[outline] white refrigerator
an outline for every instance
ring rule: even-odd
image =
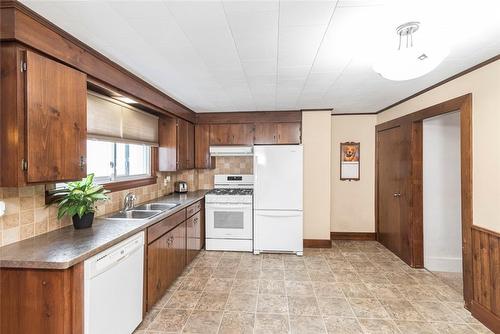
[[[299,255],[303,255],[303,145],[260,145],[254,147],[254,253],[267,252],[293,252]]]

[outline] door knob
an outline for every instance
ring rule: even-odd
[[[395,193],[394,192],[393,197],[397,198],[395,197],[401,197],[401,193]]]

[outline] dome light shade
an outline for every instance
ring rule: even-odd
[[[418,29],[418,22],[411,22],[400,26],[397,30],[400,45],[399,49],[393,50],[379,57],[373,66],[374,71],[378,73],[386,79],[397,81],[401,81],[413,79],[425,75],[433,70],[446,58],[449,53],[448,48],[436,44],[428,43],[417,46],[413,46],[413,38],[412,34]],[[406,46],[401,46],[402,38],[406,38]]]

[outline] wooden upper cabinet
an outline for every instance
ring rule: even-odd
[[[301,140],[301,124],[297,122],[293,122],[289,123],[255,123],[255,137],[254,144],[300,144]]]
[[[252,145],[254,138],[254,124],[216,124],[214,125],[210,125],[210,145]]]
[[[177,163],[178,165],[177,170],[194,169],[194,125],[191,123],[181,119],[177,119]]]
[[[78,71],[32,52],[26,51],[26,140],[27,182],[31,183],[52,181],[75,180],[86,176],[86,112],[87,98],[86,75]]]
[[[204,124],[196,124],[195,127],[195,168],[200,169],[204,169],[215,168],[215,157],[210,157],[209,147],[210,145],[210,125]]]
[[[276,123],[277,131],[277,144],[301,144],[301,123]]]
[[[158,161],[158,167],[159,171],[173,171],[189,169],[193,169],[195,166],[195,129],[193,124],[184,120],[166,116],[161,116],[159,122],[159,138]]]

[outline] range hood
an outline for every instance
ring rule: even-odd
[[[209,150],[210,152],[210,156],[253,156],[253,147],[251,146],[210,146]]]

